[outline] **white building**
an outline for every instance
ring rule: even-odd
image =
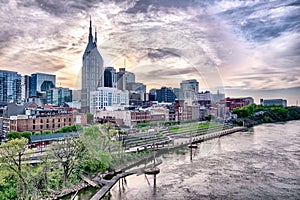
[[[132,125],[131,118],[131,112],[127,110],[98,110],[93,113],[95,118],[99,118],[102,119],[104,118],[115,119],[117,124],[121,125],[123,124],[127,126],[131,126]]]
[[[268,106],[277,105],[275,106],[281,105],[285,107],[287,106],[287,100],[283,99],[260,99],[260,104],[264,106]]]
[[[129,92],[125,90],[126,91],[119,90],[116,88],[103,87],[99,87],[96,91],[91,92],[90,107],[90,109],[92,113],[96,113],[96,111],[103,110],[107,110],[107,109],[111,110],[115,108],[120,107],[127,105],[129,105]]]
[[[212,99],[212,94],[208,91],[204,91],[206,92],[199,92],[197,95],[197,100],[200,101],[204,101],[202,100],[207,101],[211,101]]]
[[[219,93],[219,90],[217,94],[210,93],[209,91],[204,91],[206,92],[199,92],[197,95],[197,100],[200,101],[211,101],[211,104],[214,105],[218,102],[220,102],[220,101],[225,99],[225,94],[223,93]]]

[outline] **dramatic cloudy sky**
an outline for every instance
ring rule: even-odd
[[[16,71],[24,75],[37,72],[52,73],[57,75],[57,83],[64,87],[79,88],[79,78],[83,52],[87,43],[89,20],[91,15],[93,23],[93,31],[97,28],[98,36],[98,48],[104,59],[106,66],[122,67],[125,59],[127,70],[134,72],[137,80],[148,85],[148,89],[163,86],[178,87],[181,80],[195,78],[199,81],[201,90],[210,90],[214,92],[218,89],[229,97],[248,96],[254,96],[256,103],[261,98],[287,98],[290,105],[295,105],[297,100],[300,102],[300,1],[292,0],[261,0],[198,0],[151,0],[129,1],[67,0],[63,1],[51,0],[0,0],[0,69]]]

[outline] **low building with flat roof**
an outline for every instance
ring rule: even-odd
[[[260,99],[260,104],[264,106],[270,106],[274,105],[277,106],[281,106],[286,107],[287,105],[287,100],[283,99]]]

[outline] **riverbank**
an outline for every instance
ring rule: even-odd
[[[268,123],[285,122],[293,120],[300,120],[300,107],[293,106],[287,107],[272,105],[274,106],[265,106],[252,104],[241,108],[236,108],[231,112],[239,117],[236,119],[232,120],[233,123],[241,126],[243,125],[249,127],[251,127],[259,124]]]
[[[191,143],[195,144],[198,143],[208,140],[234,133],[239,131],[243,131],[248,129],[245,127],[235,127],[230,129],[229,129],[206,134],[201,136],[199,136],[189,139],[182,140],[176,139],[178,140],[174,140],[172,145],[164,145],[158,146],[158,149],[156,150],[158,155],[161,154],[165,153],[166,151],[178,148],[185,146],[187,146]],[[111,179],[112,181],[110,182],[98,191],[91,199],[96,200],[98,200],[104,197],[106,193],[110,190],[119,179],[126,176],[134,174],[134,172],[129,172],[131,173],[126,173],[118,174]],[[136,165],[131,165],[131,167],[135,167],[138,163],[134,164]],[[129,167],[130,166],[123,168],[124,169],[128,169]]]
[[[198,143],[204,141],[229,134],[248,129],[245,127],[235,127],[233,128],[219,131],[211,132],[210,132],[206,134],[197,135],[193,134],[191,134],[196,136],[191,138],[187,137],[181,138],[174,137],[172,143],[164,144],[159,144],[155,146],[156,152],[157,152],[157,156],[161,155],[173,149],[180,148],[184,146],[189,146],[190,142],[194,143]],[[64,196],[69,196],[73,195],[80,190],[91,186],[88,183],[84,182],[80,184],[63,191],[61,193],[57,193],[49,196],[47,199],[60,199],[66,197]],[[136,166],[149,162],[154,159],[151,157],[147,156],[145,157],[139,158],[125,165],[121,166],[118,167],[114,169],[115,175],[116,175]],[[96,183],[100,176],[101,178],[105,176],[105,174],[101,173],[97,173],[89,178]],[[112,175],[114,174],[109,173]]]

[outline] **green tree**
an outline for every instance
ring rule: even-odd
[[[2,166],[2,168],[4,167],[10,172],[14,174],[18,177],[18,184],[19,188],[18,195],[21,199],[26,199],[28,195],[28,184],[26,180],[26,176],[27,174],[26,170],[23,170],[22,163],[22,158],[26,149],[26,146],[28,142],[28,139],[24,138],[19,138],[21,139],[12,139],[9,141],[0,145],[0,162]]]
[[[15,174],[11,173],[7,173],[7,171],[2,168],[0,171],[0,199],[15,199],[17,198],[17,194],[18,180]]]
[[[48,130],[44,130],[43,129],[42,134],[52,134],[52,131]]]
[[[210,121],[215,118],[214,117],[214,116],[210,114],[211,115],[206,116],[205,119],[205,120]]]
[[[82,130],[82,126],[79,124],[73,124],[71,127],[72,132],[74,132]]]
[[[49,152],[50,157],[51,157],[56,160],[62,166],[63,170],[64,179],[64,183],[66,186],[69,177],[78,164],[78,159],[81,154],[81,146],[80,141],[74,138],[68,137],[64,139],[64,140],[53,143]]]
[[[61,128],[61,131],[65,133],[66,132],[72,132],[72,128],[69,126],[65,126]]]
[[[120,142],[112,139],[112,135],[111,130],[107,129],[109,128],[105,126],[97,127],[99,126],[90,126],[83,129],[83,134],[80,135],[80,139],[86,149],[87,157],[90,158],[94,158],[94,160],[90,161],[92,160],[84,161],[87,162],[93,163],[93,165],[101,166],[101,169],[104,170],[115,165],[120,163],[122,158],[124,158],[124,151]]]
[[[87,117],[87,123],[92,124],[93,124],[94,120],[94,117],[92,113],[88,112],[86,113]]]
[[[22,131],[21,136],[28,139],[29,141],[31,134],[32,136],[32,133],[27,131],[24,132],[23,133]]]
[[[10,132],[8,133],[7,133],[6,137],[8,140],[17,139],[18,138],[19,140],[22,136],[20,132]]]
[[[248,115],[248,113],[246,109],[244,108],[234,108],[232,112],[233,114],[237,114],[239,118],[240,116],[240,118],[243,117],[247,117]]]
[[[37,131],[38,132],[34,132],[34,135],[41,135],[41,132]]]

